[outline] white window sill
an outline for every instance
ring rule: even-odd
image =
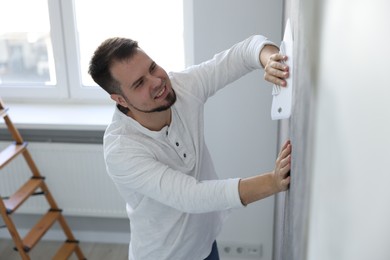
[[[8,108],[8,114],[15,126],[19,129],[65,130],[83,130],[104,131],[111,120],[115,105],[113,104],[61,104],[32,104],[10,103],[6,103],[4,107]],[[0,123],[0,127],[5,129],[5,124],[4,121]]]

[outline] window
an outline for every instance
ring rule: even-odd
[[[0,23],[3,25],[0,30],[0,97],[12,100],[62,100],[67,101],[108,99],[106,93],[94,83],[88,74],[88,64],[93,52],[100,43],[107,38],[116,36],[132,38],[138,41],[140,46],[158,63],[168,71],[183,69],[185,65],[184,50],[183,0],[162,1],[158,0],[112,0],[108,1],[80,0],[17,0],[8,1],[0,0]]]

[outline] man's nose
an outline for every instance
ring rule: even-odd
[[[154,76],[151,75],[149,81],[150,79],[150,81],[152,88],[157,88],[161,87],[162,82],[163,82],[161,78]]]

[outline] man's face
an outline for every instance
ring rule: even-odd
[[[176,99],[176,95],[172,88],[171,82],[166,71],[159,66],[144,52],[139,48],[134,55],[130,59],[114,62],[110,70],[113,77],[115,79],[120,83],[120,87],[123,95],[117,94],[112,94],[111,98],[121,105],[130,109],[130,113],[150,113],[162,111],[169,109],[174,103]]]

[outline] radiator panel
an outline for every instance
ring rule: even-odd
[[[28,149],[42,176],[46,176],[46,182],[59,207],[63,210],[64,215],[79,216],[104,217],[127,217],[125,209],[125,203],[119,194],[115,186],[107,174],[105,168],[103,156],[103,149],[101,144],[79,144],[57,143],[29,143]],[[15,192],[27,179],[31,177],[31,173],[23,156],[19,156],[0,171],[0,196],[8,196]],[[41,213],[47,211],[48,205],[43,196],[33,196],[16,211],[19,213]],[[4,149],[8,143],[6,142],[0,142],[1,149]]]

